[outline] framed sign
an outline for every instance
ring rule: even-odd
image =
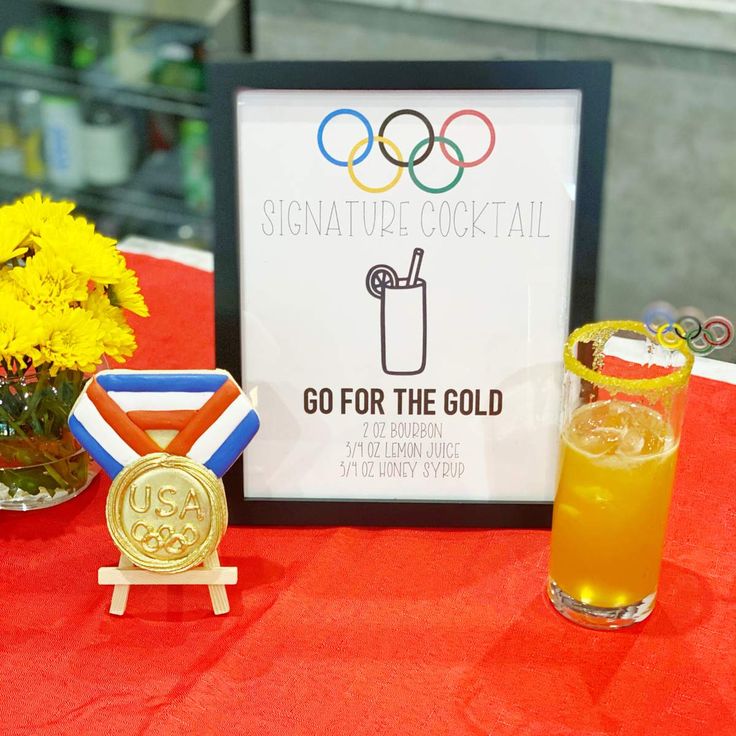
[[[216,216],[215,270],[217,362],[257,393],[262,432],[225,481],[233,523],[549,527],[556,477],[562,346],[569,329],[593,318],[598,237],[610,80],[609,64],[580,62],[247,63],[215,63],[211,68]]]

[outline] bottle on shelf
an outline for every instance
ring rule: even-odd
[[[211,175],[209,151],[209,128],[207,122],[197,119],[183,119],[180,125],[180,145],[182,176],[186,202],[191,209],[205,214],[211,212],[213,196],[213,188]]]
[[[110,41],[114,71],[120,83],[132,86],[145,86],[149,84],[150,75],[156,61],[156,50],[148,33],[151,24],[147,19],[118,14],[112,16],[110,22]]]
[[[131,176],[136,155],[132,120],[130,115],[109,105],[98,104],[92,106],[83,125],[83,138],[85,154],[85,163],[86,179],[88,183],[97,186],[112,186],[124,184]]]
[[[23,174],[29,179],[38,181],[43,180],[45,173],[45,165],[43,157],[43,134],[41,108],[41,93],[35,89],[26,89],[18,91],[17,98],[17,113]]]
[[[19,133],[16,123],[14,94],[12,90],[2,89],[0,93],[0,172],[8,174],[17,175],[22,172],[22,153],[20,148]]]
[[[109,51],[109,35],[104,24],[99,16],[91,15],[70,16],[68,24],[68,42],[71,47],[70,56],[70,64],[72,68],[81,71],[89,69],[101,63]]]
[[[158,51],[158,63],[152,74],[152,81],[161,86],[185,90],[193,92],[200,92],[204,90],[205,82],[201,47],[197,45],[178,42],[163,44]]]
[[[58,37],[57,26],[48,20],[47,22],[36,27],[12,26],[2,36],[2,55],[8,59],[23,64],[45,66],[53,65],[57,61],[58,47]]]
[[[86,179],[85,170],[83,124],[79,102],[75,98],[60,96],[43,96],[41,110],[47,177],[51,183],[62,187],[76,189],[83,187]]]

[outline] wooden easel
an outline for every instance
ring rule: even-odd
[[[148,571],[137,567],[126,555],[122,554],[117,567],[103,567],[98,569],[98,585],[114,585],[109,612],[115,615],[123,615],[126,608],[130,585],[208,585],[214,615],[229,613],[229,602],[225,586],[237,584],[238,567],[221,567],[217,551],[206,557],[201,566],[177,573],[164,573]]]

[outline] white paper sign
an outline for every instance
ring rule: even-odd
[[[555,490],[562,347],[567,332],[578,146],[580,95],[577,91],[316,91],[242,90],[237,104],[243,376],[249,386],[257,386],[263,427],[246,460],[245,494],[250,498],[551,501]]]

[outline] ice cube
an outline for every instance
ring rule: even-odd
[[[601,449],[602,454],[612,454],[620,444],[626,430],[618,427],[602,426],[604,427],[597,427],[591,434]]]
[[[634,427],[629,427],[622,435],[617,450],[618,454],[630,456],[637,456],[641,454],[645,444],[645,435],[640,428]]]

